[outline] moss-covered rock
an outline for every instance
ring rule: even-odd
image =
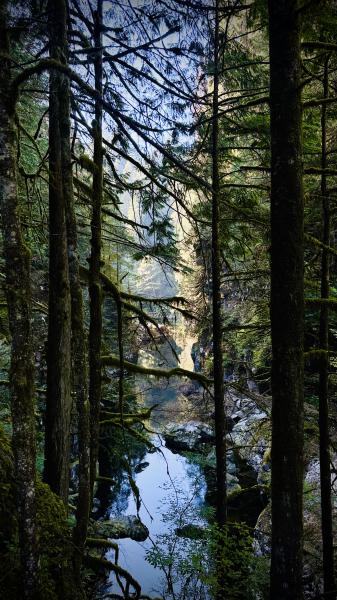
[[[71,530],[67,522],[66,512],[63,502],[50,490],[49,486],[37,479],[36,486],[36,511],[37,541],[39,553],[38,589],[37,600],[76,600],[80,596],[73,583],[71,557],[72,552],[71,543]],[[14,494],[14,476],[12,452],[8,435],[0,427],[0,576],[2,597],[8,600],[19,600],[18,586],[20,582],[18,532],[16,508]]]
[[[14,525],[14,517],[15,509],[12,490],[13,478],[13,461],[11,449],[8,437],[0,426],[0,554],[2,554],[5,550]]]
[[[39,590],[41,600],[57,600],[65,598],[75,599],[72,579],[71,548],[71,531],[67,522],[67,517],[64,505],[61,499],[50,490],[49,486],[37,480],[36,490],[37,512],[37,535],[40,552],[39,575]]]
[[[0,572],[1,590],[3,588],[9,599],[13,597],[14,589],[15,575],[17,567],[17,525],[15,515],[15,506],[13,494],[13,459],[8,436],[0,426]]]
[[[258,518],[268,502],[269,492],[269,488],[262,485],[255,485],[248,488],[233,491],[228,496],[228,516],[230,520],[240,521],[240,519],[251,527],[255,527]]]
[[[147,528],[137,516],[130,515],[128,516],[122,516],[114,518],[108,521],[100,521],[95,523],[93,531],[94,534],[99,537],[117,539],[129,538],[138,541],[145,541],[150,533]]]

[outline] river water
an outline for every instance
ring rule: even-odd
[[[171,381],[166,385],[153,379],[137,378],[136,383],[145,406],[159,405],[153,412],[149,428],[159,433],[153,434],[152,440],[158,451],[147,453],[142,461],[145,468],[134,476],[140,493],[141,505],[139,515],[143,523],[148,527],[150,534],[146,542],[137,542],[130,539],[118,540],[119,550],[119,565],[129,571],[142,587],[142,593],[163,598],[178,598],[183,584],[175,571],[174,559],[182,553],[188,552],[188,543],[175,535],[176,528],[192,520],[195,525],[202,522],[199,511],[203,505],[206,486],[199,467],[192,464],[184,457],[170,451],[165,445],[161,433],[168,424],[191,420],[192,408],[188,399],[180,392],[179,387],[182,382],[178,380]],[[177,363],[167,342],[160,346],[160,355],[155,351],[141,351],[139,358],[139,363],[147,366],[167,362],[169,367]],[[178,350],[181,367],[193,370],[191,354],[193,339],[186,330],[181,329],[178,333]],[[161,557],[165,555],[165,562],[169,564],[171,551],[173,562],[172,567],[165,563],[164,569],[149,563],[148,553],[154,557],[159,549]],[[130,494],[126,506],[124,503],[122,515],[137,515],[135,498]],[[120,593],[114,574],[110,574],[109,592]],[[117,497],[110,508],[110,518],[121,514]],[[107,556],[111,561],[115,558],[112,550]],[[170,582],[173,586],[170,592]]]

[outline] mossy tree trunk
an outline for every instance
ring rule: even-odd
[[[49,281],[47,383],[45,446],[44,479],[55,493],[59,495],[67,507],[69,486],[70,434],[71,402],[71,308],[66,224],[66,199],[68,182],[67,173],[69,166],[62,159],[67,141],[69,124],[67,114],[69,99],[69,84],[67,76],[58,71],[50,71],[49,100]],[[48,0],[48,17],[50,57],[66,64],[67,40],[65,25],[67,16],[66,11],[66,4],[64,0]]]
[[[212,150],[212,281],[212,323],[213,345],[213,366],[214,388],[216,458],[216,476],[217,492],[216,511],[218,526],[223,526],[226,522],[226,442],[224,400],[224,374],[223,365],[222,332],[221,287],[221,266],[219,221],[220,223],[220,188],[219,165],[219,69],[220,63],[219,50],[219,28],[220,24],[219,5],[219,0],[216,0],[214,19],[215,24],[214,35],[214,62],[212,116],[212,134],[211,138]]]
[[[100,280],[101,258],[101,231],[103,184],[103,157],[102,134],[102,104],[96,100],[95,107],[95,118],[93,122],[94,142],[94,157],[95,169],[93,175],[91,232],[91,253],[89,261],[89,286],[90,308],[89,349],[89,369],[90,373],[89,386],[89,393],[91,417],[91,461],[90,476],[92,493],[95,485],[99,443],[99,421],[101,398],[101,352],[102,330],[102,294]],[[97,0],[97,9],[94,14],[94,40],[96,48],[102,48],[102,0]],[[101,49],[95,53],[94,65],[95,73],[95,89],[102,95],[103,66]]]
[[[303,332],[304,324],[303,211],[301,124],[301,98],[300,25],[297,1],[284,0],[269,1],[270,89],[271,136],[271,322],[272,344],[272,545],[271,572],[271,599],[276,600],[299,600],[303,597],[302,582],[302,558],[303,536],[302,512],[303,476]]]
[[[86,338],[84,323],[83,299],[79,273],[79,261],[77,249],[77,230],[76,217],[73,203],[71,161],[69,160],[70,169],[69,174],[69,195],[67,199],[67,215],[68,249],[69,270],[71,297],[72,349],[73,387],[76,399],[77,418],[78,454],[79,463],[78,468],[78,495],[76,515],[76,525],[74,529],[74,558],[75,574],[79,579],[79,574],[87,532],[90,506],[90,410],[88,392],[88,378]]]
[[[324,592],[330,598],[336,598],[335,588],[332,513],[330,450],[329,419],[329,311],[328,304],[323,302],[320,311],[319,347],[326,352],[321,353],[319,368],[319,421],[320,443],[320,474],[321,496],[321,518],[323,549],[323,566]],[[322,213],[322,240],[323,244],[321,258],[321,299],[329,299],[330,271],[330,257],[327,249],[330,245],[331,229],[331,222],[328,191],[325,170],[327,166],[327,132],[326,105],[324,103],[321,109],[321,165],[323,173],[321,179]],[[327,58],[324,67],[323,97],[327,99],[329,91],[328,70],[329,58]]]
[[[0,6],[0,50],[3,54],[0,73],[0,205],[6,280],[5,285],[11,343],[10,387],[12,422],[12,443],[15,465],[15,488],[18,513],[19,541],[21,566],[20,597],[32,600],[35,596],[37,568],[38,563],[35,530],[35,464],[36,454],[34,400],[34,365],[32,344],[31,315],[30,253],[24,241],[20,222],[17,189],[17,134],[15,124],[15,108],[8,95],[11,70],[10,52],[7,25],[7,2],[3,1]]]
[[[61,148],[62,182],[66,216],[69,273],[71,300],[71,328],[72,332],[71,345],[72,367],[72,382],[76,400],[77,413],[78,453],[79,462],[78,471],[78,495],[76,517],[76,525],[74,529],[74,563],[77,580],[80,581],[80,570],[87,532],[90,504],[90,414],[88,392],[88,376],[86,346],[86,337],[84,324],[83,298],[79,270],[79,264],[77,232],[73,185],[71,152],[70,83],[68,79],[63,81],[63,98],[59,105],[61,128]],[[66,63],[68,53],[66,12],[67,2],[63,2],[62,37],[64,42],[63,57]]]

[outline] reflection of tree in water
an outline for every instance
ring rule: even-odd
[[[204,528],[205,522],[200,513],[201,500],[203,487],[200,483],[200,477],[194,480],[194,489],[188,493],[183,489],[179,489],[179,482],[174,481],[174,492],[172,492],[172,484],[167,485],[167,498],[160,508],[162,515],[162,519],[166,527],[165,533],[157,535],[152,541],[152,547],[148,550],[146,560],[154,566],[161,569],[164,574],[162,586],[162,596],[168,600],[185,600],[193,598],[195,600],[209,600],[210,596],[208,586],[205,582],[204,576],[207,571],[207,558],[205,548]]]
[[[117,425],[111,424],[104,425],[101,429],[99,452],[99,478],[95,498],[96,509],[95,514],[95,519],[108,519],[111,513],[122,514],[127,509],[128,501],[131,491],[129,480],[130,474],[134,478],[135,469],[141,464],[148,450],[147,444],[121,428],[121,424],[117,420]],[[134,392],[135,388],[134,379],[130,378],[125,381],[124,398],[124,404],[123,408],[125,413],[135,413],[139,412],[137,397]],[[102,410],[115,414],[119,414],[119,406],[117,388],[117,381],[111,381],[104,394],[104,402]],[[136,423],[131,427],[146,440],[148,436],[142,429],[141,425]]]
[[[101,477],[112,479],[113,483],[109,481],[99,481],[95,498],[99,501],[95,515],[96,519],[103,518],[109,518],[111,513],[118,515],[126,511],[128,504],[131,491],[129,480],[129,473],[133,478],[135,473],[144,460],[144,458],[148,451],[146,444],[140,442],[127,433],[123,437],[123,432],[114,430],[113,435],[102,436],[99,455],[99,473]]]

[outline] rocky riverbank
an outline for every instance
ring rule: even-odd
[[[268,503],[270,476],[270,443],[269,420],[267,413],[260,408],[254,400],[233,392],[226,395],[227,462],[228,508],[229,517],[234,520],[244,521],[250,526],[254,527],[259,516]],[[171,451],[184,454],[189,457],[191,461],[199,463],[203,470],[207,485],[206,499],[210,505],[214,504],[215,486],[215,469],[216,465],[215,450],[215,439],[212,424],[212,416],[210,413],[207,422],[193,420],[180,424],[173,423],[167,426],[163,434],[166,445]],[[189,389],[183,390],[191,400],[195,399],[197,392],[194,385],[193,390]]]

